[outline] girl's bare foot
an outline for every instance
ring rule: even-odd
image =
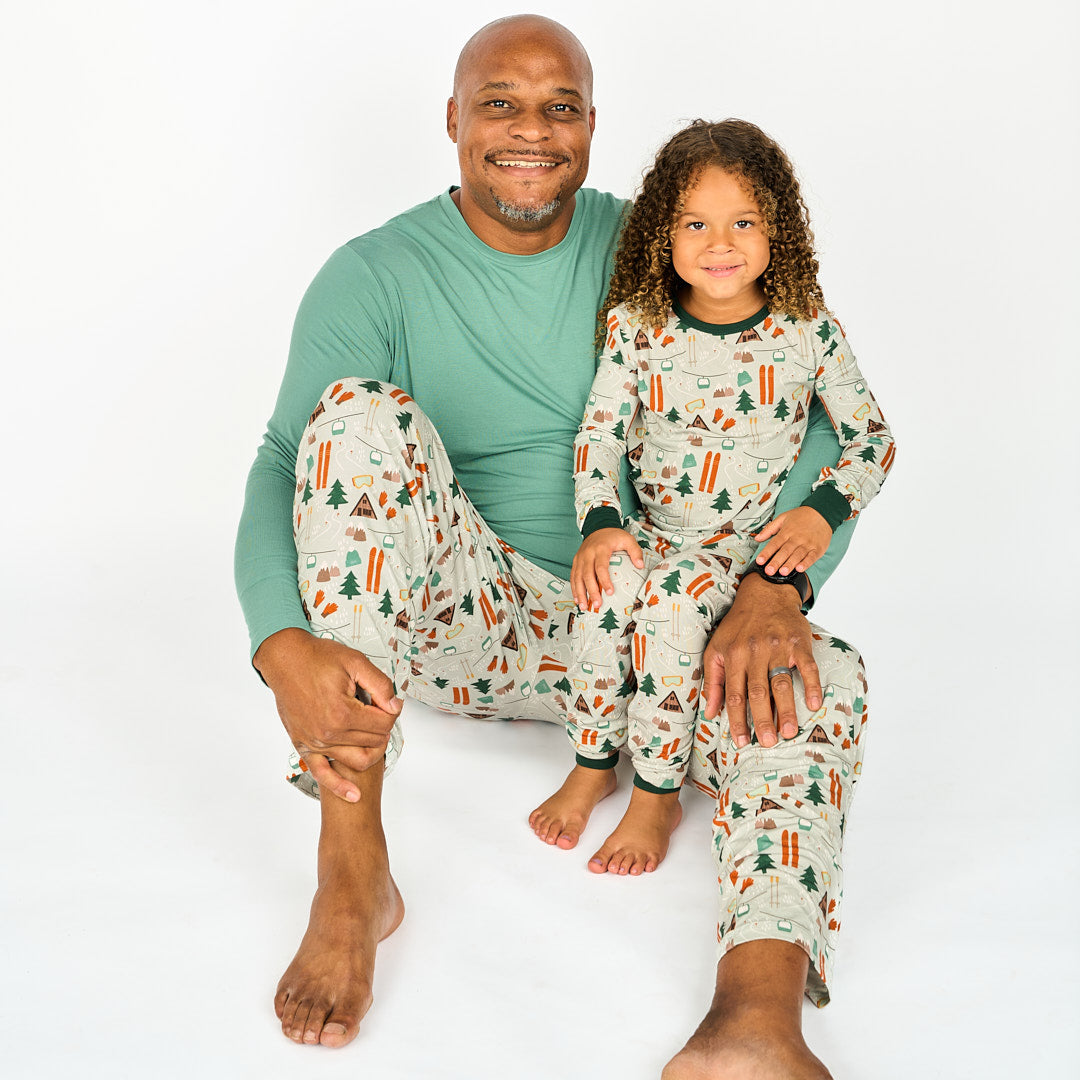
[[[592,769],[576,764],[558,791],[531,813],[529,823],[538,837],[546,843],[569,849],[575,847],[595,805],[615,790],[617,782],[614,768]]]
[[[627,810],[618,826],[588,863],[588,869],[595,873],[639,874],[654,871],[666,855],[671,835],[681,820],[682,814],[678,790],[661,794],[649,792],[634,786]]]

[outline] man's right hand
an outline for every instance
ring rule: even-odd
[[[402,702],[394,696],[393,683],[360,652],[330,639],[320,638],[298,628],[286,628],[263,640],[252,662],[274,694],[278,711],[289,737],[322,790],[352,803],[360,799],[359,788],[334,770],[332,760],[360,773],[381,760]],[[366,694],[371,703],[360,700]]]

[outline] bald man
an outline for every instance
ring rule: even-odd
[[[561,25],[537,16],[514,16],[481,28],[462,49],[447,107],[447,132],[458,148],[460,184],[337,250],[319,273],[301,304],[278,402],[251,472],[236,551],[237,584],[251,636],[253,663],[274,694],[279,714],[296,750],[293,782],[321,800],[318,882],[306,933],[278,988],[275,1005],[285,1035],[298,1042],[340,1047],[354,1038],[371,1001],[376,948],[403,920],[404,903],[390,872],[380,812],[383,777],[401,752],[401,694],[444,710],[490,719],[529,717],[564,722],[549,686],[574,658],[574,607],[567,576],[578,543],[572,496],[572,445],[595,368],[592,334],[611,266],[623,201],[584,187],[594,123],[591,64],[580,42]],[[760,914],[764,899],[722,911],[725,939],[712,1009],[685,1047],[666,1067],[664,1078],[742,1076],[765,1066],[770,1077],[827,1077],[801,1038],[801,994],[826,1001],[831,942],[816,895],[808,897],[806,926],[781,930]],[[799,586],[751,575],[710,643],[713,677],[728,694],[721,730],[752,713],[756,754],[806,760],[811,717],[824,706],[817,665],[830,677],[824,694],[859,692],[859,659],[845,646],[832,652],[817,641],[817,664]],[[826,419],[824,441],[811,431],[782,496],[797,506],[822,466],[836,464],[837,444]],[[849,530],[841,529],[805,587],[819,587],[844,551]],[[796,702],[790,681],[769,691],[769,668],[799,666],[807,700]],[[572,849],[585,822],[578,819],[550,839]],[[722,873],[733,858],[719,825],[717,847]],[[814,745],[813,754],[850,776],[855,760],[826,759]],[[721,791],[704,764],[699,786]],[[840,853],[839,815],[834,815],[833,852]]]

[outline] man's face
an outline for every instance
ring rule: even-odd
[[[586,178],[594,119],[588,73],[576,51],[548,35],[516,32],[493,35],[490,46],[479,50],[460,76],[456,96],[448,102],[447,131],[457,145],[461,174],[460,210],[474,232],[494,247],[509,233],[539,233],[569,226],[574,194]]]

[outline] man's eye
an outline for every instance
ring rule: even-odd
[[[504,100],[500,99],[494,99],[487,102],[484,104],[491,107],[508,107],[509,103]]]
[[[558,103],[551,106],[552,110],[564,112],[575,112],[577,111],[574,106],[567,103]]]

